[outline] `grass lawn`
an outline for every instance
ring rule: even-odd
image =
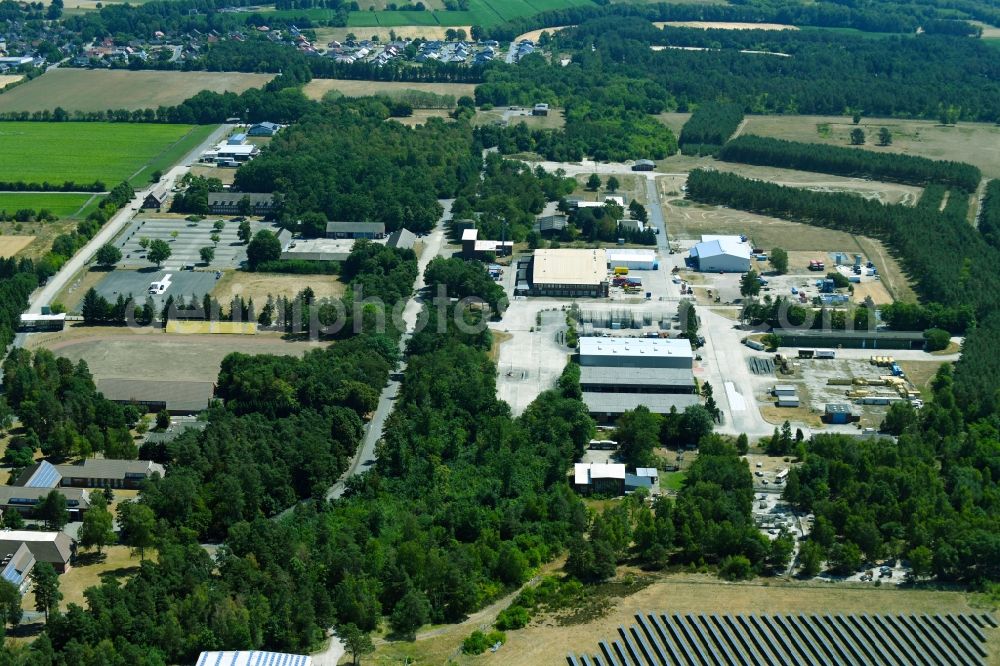
[[[263,74],[228,72],[99,70],[65,69],[59,68],[0,95],[0,112],[51,110],[58,106],[69,111],[102,111],[109,108],[133,110],[175,105],[203,90],[241,92],[253,87],[261,87],[273,78],[275,74]]]
[[[41,192],[0,192],[0,210],[9,213],[23,209],[32,209],[36,211],[46,209],[59,217],[75,217],[93,197],[101,195],[88,194]]]
[[[166,146],[129,179],[132,185],[137,189],[145,186],[150,180],[152,173],[157,170],[164,172],[177,163],[204,141],[212,134],[218,126],[214,125],[200,125],[191,127],[188,132],[172,143]]]
[[[665,473],[660,476],[660,484],[661,490],[679,491],[681,488],[686,477],[686,475],[682,470],[677,472]]]
[[[206,136],[213,128],[206,126],[143,124],[11,122],[0,125],[0,153],[4,158],[0,163],[0,181],[53,182],[73,181],[87,183],[100,179],[110,188],[119,182],[140,174],[144,166],[153,161],[161,163],[174,154],[170,149],[192,135]]]

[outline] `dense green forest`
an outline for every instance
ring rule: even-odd
[[[681,151],[687,155],[714,155],[725,144],[738,128],[744,117],[743,111],[738,105],[730,103],[706,103],[698,106],[683,127],[679,139]]]
[[[895,153],[885,153],[856,148],[841,147],[748,135],[743,135],[727,143],[718,154],[720,160],[857,177],[921,186],[931,183],[958,188],[968,193],[976,190],[983,175],[977,167],[965,163],[934,160],[922,157]]]
[[[523,122],[512,125],[485,125],[475,128],[476,137],[486,149],[495,147],[503,154],[534,152],[549,160],[566,162],[579,161],[585,157],[605,161],[621,161],[631,159],[662,159],[677,152],[677,142],[672,132],[664,125],[642,111],[604,105],[591,105],[582,101],[574,101],[565,108],[566,124],[565,129],[540,129],[530,130]],[[623,104],[627,97],[621,97],[618,104]]]
[[[993,49],[977,40],[931,35],[869,39],[837,32],[815,31],[759,31],[659,29],[643,19],[614,17],[593,20],[556,33],[557,50],[572,52],[573,63],[565,67],[553,67],[540,58],[525,58],[516,68],[488,67],[475,95],[479,103],[526,105],[541,101],[562,107],[577,99],[604,106],[627,105],[651,112],[683,110],[702,102],[721,100],[735,102],[747,113],[843,114],[847,109],[863,109],[868,116],[905,116],[938,118],[942,108],[956,107],[961,119],[993,122],[1000,119],[1000,111],[994,102],[1000,95],[1000,64]],[[675,49],[651,50],[650,45],[700,47],[708,51]],[[744,49],[789,54],[785,57],[739,52]]]
[[[815,525],[802,552],[811,554],[804,562],[827,558],[834,572],[855,572],[862,558],[902,557],[909,560],[918,579],[935,575],[938,579],[979,583],[1000,578],[1000,527],[995,476],[1000,469],[996,429],[985,424],[964,428],[962,411],[956,403],[950,367],[945,365],[934,380],[934,400],[918,412],[904,403],[891,409],[887,424],[899,441],[832,435],[816,435],[801,447],[805,463],[791,469],[783,496],[802,511],[815,513]]]
[[[281,195],[280,222],[292,228],[303,213],[318,212],[332,220],[384,222],[388,231],[404,227],[415,232],[428,231],[443,214],[438,199],[454,197],[461,189],[477,177],[481,158],[472,151],[471,129],[464,123],[447,123],[434,118],[415,129],[387,121],[388,109],[376,99],[337,101],[279,133],[258,158],[240,168],[236,176],[236,187],[247,192],[275,192]]]

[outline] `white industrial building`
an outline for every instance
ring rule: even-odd
[[[580,366],[593,366],[629,368],[692,368],[694,355],[690,342],[685,339],[594,337],[585,337],[580,339]]]
[[[658,270],[658,264],[655,251],[651,249],[606,249],[605,251],[610,268],[624,267],[633,270]]]
[[[751,246],[739,236],[711,235],[703,235],[701,242],[695,245],[690,252],[690,260],[701,272],[729,272],[733,273],[748,272],[751,266]]]
[[[580,339],[580,354],[582,399],[593,417],[602,421],[613,420],[625,412],[642,405],[654,413],[667,414],[673,409],[681,411],[700,402],[693,374],[693,351],[687,339],[620,338],[585,337]]]

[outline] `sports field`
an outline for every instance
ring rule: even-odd
[[[400,11],[359,11],[351,12],[348,19],[348,27],[403,26],[427,25],[454,26],[479,25],[490,26],[521,17],[534,15],[545,11],[569,7],[593,5],[592,0],[470,0],[468,11],[426,11],[422,12]]]
[[[190,135],[200,136],[212,130],[211,126],[143,124],[10,122],[0,125],[0,172],[0,181],[23,181],[32,183],[73,181],[84,184],[102,179],[109,187],[142,171],[144,166],[158,158]]]
[[[261,87],[273,78],[274,74],[263,74],[220,72],[134,71],[121,70],[110,71],[59,68],[0,95],[0,112],[51,110],[58,106],[68,111],[98,111],[110,109],[141,109],[175,105],[203,90],[241,92],[254,87]]]
[[[0,192],[0,211],[11,213],[18,210],[31,209],[38,211],[45,209],[50,211],[58,217],[68,217],[73,216],[79,211],[94,197],[99,195],[83,193],[35,192]]]
[[[451,95],[457,99],[463,95],[474,96],[475,84],[445,83],[391,82],[329,79],[314,79],[304,86],[303,92],[312,99],[320,100],[329,91],[335,90],[347,96],[358,96],[383,95],[392,96],[408,90],[414,90],[442,95]]]

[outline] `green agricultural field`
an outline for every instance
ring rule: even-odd
[[[495,25],[516,18],[533,15],[549,10],[594,4],[592,0],[470,0],[468,11],[427,11],[423,12],[381,11],[358,11],[350,13],[347,24],[351,27],[406,26],[416,25],[441,26]]]
[[[28,209],[39,211],[44,209],[48,210],[58,217],[71,217],[76,216],[92,198],[102,196],[94,194],[60,193],[42,192],[0,192],[0,211],[6,211],[9,215],[19,210]]]
[[[86,184],[100,179],[110,187],[123,180],[141,176],[149,164],[153,166],[149,170],[165,168],[182,157],[185,149],[191,150],[215,128],[208,126],[144,124],[11,122],[0,124],[0,181],[13,181],[62,183],[67,180]]]

